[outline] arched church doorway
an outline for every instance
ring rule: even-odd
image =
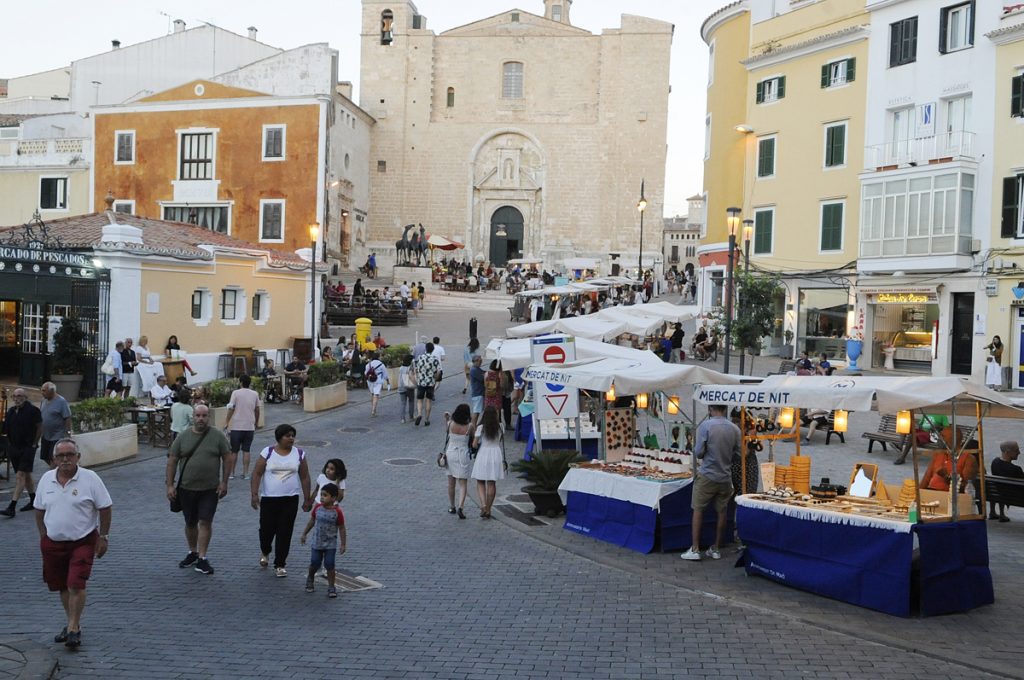
[[[510,206],[503,206],[494,212],[490,220],[489,255],[490,261],[496,266],[503,266],[511,259],[522,257],[523,245],[524,218],[519,210]]]

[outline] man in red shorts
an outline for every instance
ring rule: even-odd
[[[112,513],[112,501],[104,484],[95,472],[79,467],[80,452],[72,438],[58,440],[54,450],[55,468],[45,473],[40,479],[34,504],[43,562],[43,577],[51,592],[59,592],[67,617],[67,624],[53,640],[75,650],[81,645],[80,621],[86,602],[86,583],[90,575],[94,557],[102,557],[108,549],[108,537]]]

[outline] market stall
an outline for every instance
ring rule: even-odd
[[[837,421],[849,412],[874,410],[894,414],[908,433],[914,410],[924,414],[951,412],[955,433],[957,415],[972,420],[965,435],[947,443],[948,453],[934,453],[930,470],[948,455],[947,487],[924,488],[919,452],[913,443],[914,476],[899,483],[885,479],[875,464],[854,462],[847,488],[824,481],[806,489],[812,476],[809,461],[803,470],[788,466],[786,481],[767,485],[766,493],[739,496],[736,528],[746,548],[741,562],[748,572],[795,587],[898,616],[909,616],[913,610],[930,615],[968,610],[994,601],[984,516],[977,514],[961,475],[976,474],[981,503],[984,499],[984,443],[981,418],[989,413],[1013,417],[1024,417],[1024,411],[998,393],[957,378],[903,377],[863,377],[851,378],[772,376],[757,385],[702,385],[694,394],[698,403],[774,409],[779,419],[792,423],[801,408],[835,409]]]

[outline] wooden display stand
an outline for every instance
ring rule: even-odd
[[[166,377],[168,385],[174,385],[179,377],[185,376],[184,359],[174,359],[166,358],[158,361],[163,365],[164,373]]]

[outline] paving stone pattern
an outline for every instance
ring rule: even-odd
[[[561,530],[560,522],[528,526],[502,511],[491,521],[480,520],[474,501],[467,502],[467,521],[446,514],[445,475],[432,463],[443,440],[441,413],[461,401],[461,332],[447,344],[450,358],[431,427],[398,424],[398,399],[392,394],[383,401],[380,417],[371,419],[365,394],[354,393],[354,404],[312,417],[287,404],[269,409],[268,428],[259,433],[253,449],[268,445],[276,423],[295,422],[301,440],[331,442],[308,451],[314,474],[329,457],[342,456],[350,472],[344,508],[349,525],[349,550],[338,566],[384,584],[384,588],[327,598],[323,587],[308,595],[301,588],[309,549],[299,545],[300,517],[293,542],[288,577],[280,580],[258,566],[257,513],[249,507],[247,484],[235,479],[218,511],[209,558],[218,572],[212,577],[176,568],[185,551],[181,516],[169,514],[163,488],[163,452],[148,450],[137,461],[100,470],[115,501],[110,553],[95,565],[83,627],[83,648],[72,654],[48,641],[63,624],[59,602],[41,583],[37,534],[28,516],[0,522],[5,549],[0,565],[0,631],[51,646],[60,659],[62,678],[326,678],[712,678],[989,677],[975,669],[979,654],[996,656],[1000,676],[1021,676],[1021,656],[1013,634],[1021,602],[1012,593],[1024,520],[992,528],[998,604],[969,614],[924,620],[895,619],[741,575],[728,552],[719,563],[683,564],[675,554],[642,556]],[[454,307],[414,321],[429,332],[465,326],[465,311]],[[503,311],[477,311],[483,337],[499,333],[508,319]],[[815,462],[815,469],[849,469],[838,446],[813,448],[838,462]],[[499,496],[519,494],[519,480],[507,479],[499,484]],[[383,461],[396,457],[421,459],[425,465],[393,466]],[[850,451],[862,450],[859,433],[847,438]],[[416,328],[389,333],[393,343]],[[510,458],[521,453],[521,445],[509,443]],[[366,434],[338,431],[365,426]]]

